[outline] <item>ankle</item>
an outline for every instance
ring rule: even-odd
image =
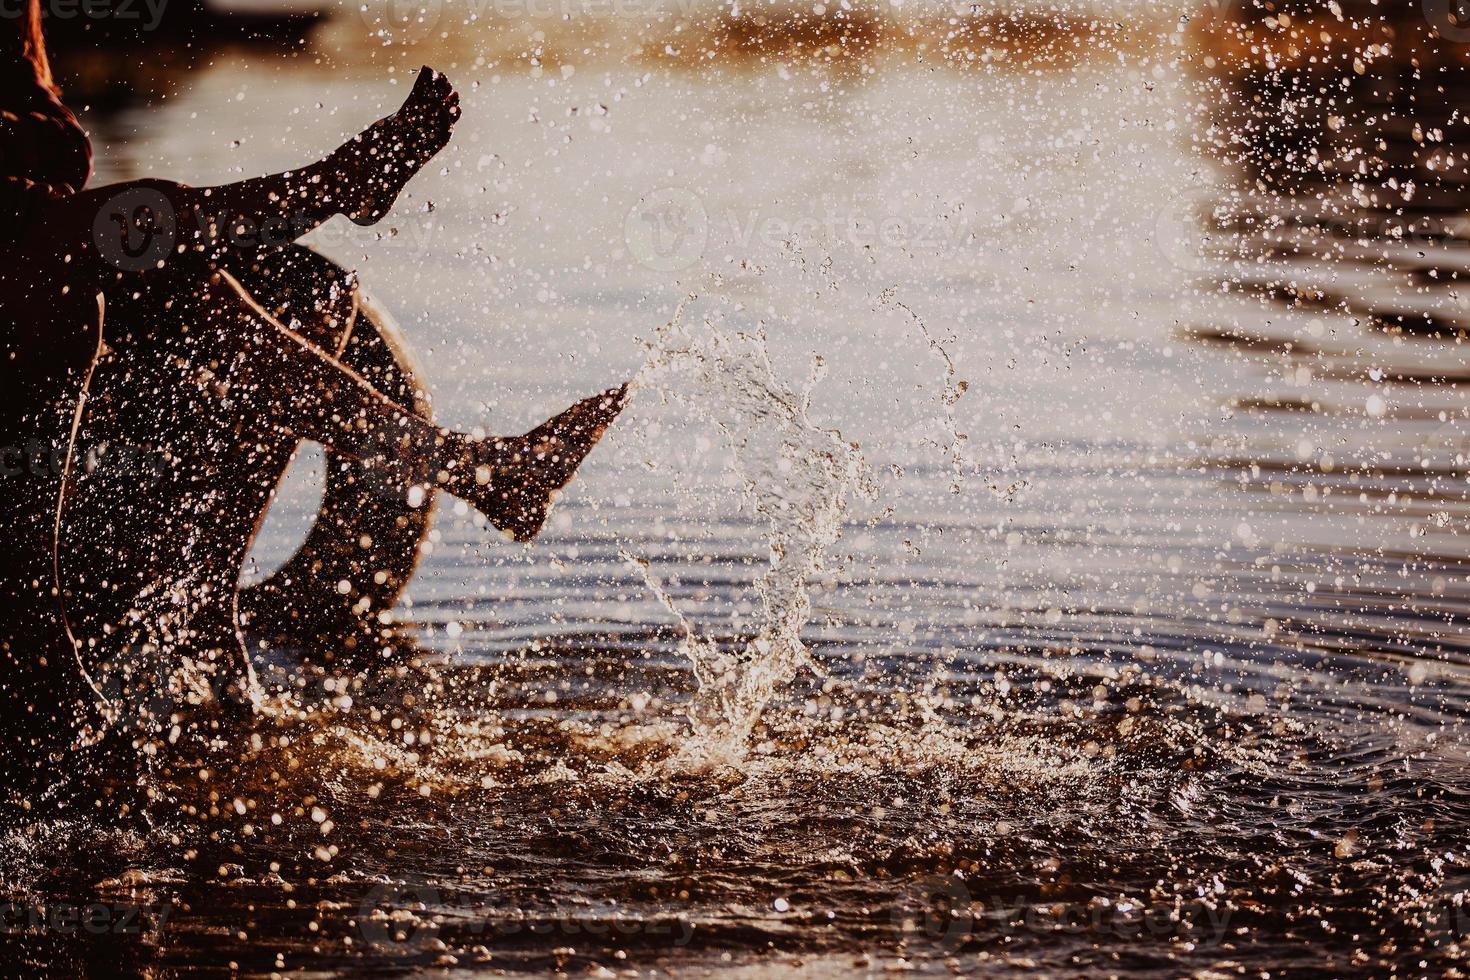
[[[350,217],[357,206],[352,191],[354,183],[351,177],[355,141],[349,141],[335,150],[325,159],[312,168],[315,172],[310,175],[319,185],[322,198],[328,202],[333,212]]]

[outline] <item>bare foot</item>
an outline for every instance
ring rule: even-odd
[[[623,408],[627,392],[627,384],[581,401],[521,437],[483,442],[483,456],[475,472],[476,487],[463,497],[487,516],[498,527],[522,543],[538,535],[558,492],[570,481],[585,458]]]
[[[386,214],[407,182],[448,143],[454,125],[460,116],[459,96],[445,76],[425,66],[421,69],[411,92],[398,112],[377,122],[335,151],[330,159],[338,178],[342,210],[354,223],[365,226],[374,224]]]

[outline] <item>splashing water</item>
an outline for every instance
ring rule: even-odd
[[[941,404],[947,444],[942,447],[949,461],[952,475],[950,493],[962,493],[964,476],[979,471],[979,466],[965,450],[966,434],[959,431],[956,415],[956,405],[969,387],[969,381],[959,379],[957,368],[947,346],[956,339],[950,335],[943,344],[934,336],[925,320],[906,303],[898,299],[896,288],[888,288],[878,296],[878,306],[900,310],[917,327],[929,349],[943,362],[944,370]]]
[[[825,568],[827,552],[840,537],[850,499],[874,500],[879,492],[858,445],[845,441],[839,431],[818,426],[809,416],[811,391],[825,373],[820,357],[800,394],[778,377],[769,359],[765,333],[730,333],[715,314],[705,316],[700,337],[683,322],[690,296],[646,345],[649,356],[637,379],[716,425],[728,439],[746,500],[766,524],[770,566],[756,584],[762,608],[756,630],[737,653],[701,636],[657,579],[648,562],[623,552],[662,604],[677,618],[683,637],[680,650],[690,660],[699,686],[689,713],[702,737],[701,750],[716,758],[739,757],[749,733],[769,700],[803,669],[821,673],[799,634],[811,615],[810,580]]]

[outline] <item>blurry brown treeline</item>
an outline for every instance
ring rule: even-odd
[[[602,54],[660,64],[722,66],[819,63],[875,64],[890,56],[952,69],[997,68],[1059,70],[1093,59],[1119,59],[1155,50],[1171,61],[1200,61],[1208,69],[1253,68],[1341,62],[1360,73],[1376,60],[1463,61],[1470,38],[1470,0],[1414,0],[1391,4],[1362,0],[1062,0],[1054,3],[942,0],[765,0],[719,3],[708,0],[366,0],[355,16],[386,45],[462,45],[484,57],[547,67],[583,63]],[[328,30],[353,29],[346,14],[334,18]]]
[[[425,0],[421,3],[369,0],[359,16],[387,42],[403,44],[465,44],[487,56],[555,67],[605,55],[649,63],[688,67],[810,63],[863,64],[891,55],[957,68],[985,66],[1065,67],[1112,51],[1135,48],[1141,38],[1156,39],[1158,32],[1139,23],[1160,24],[1157,8],[1127,4],[1063,3],[1028,10],[1025,5],[993,3],[894,3],[855,0],[808,3],[787,2],[715,3],[704,0]]]
[[[1464,60],[1470,40],[1470,0],[1412,0],[1392,4],[1358,0],[1059,0],[1055,3],[945,0],[754,0],[745,3],[708,0],[282,0],[275,15],[270,4],[235,7],[228,0],[204,6],[200,0],[155,1],[147,18],[121,16],[134,7],[119,0],[87,0],[87,18],[48,17],[53,44],[65,50],[75,40],[95,54],[101,37],[119,47],[145,43],[167,65],[167,38],[176,36],[198,46],[302,33],[339,55],[421,47],[482,64],[546,71],[604,60],[684,67],[820,64],[867,66],[894,57],[950,69],[1063,69],[1091,59],[1114,59],[1161,48],[1170,60],[1199,61],[1207,71],[1342,64],[1361,73],[1378,60],[1425,64]]]
[[[204,46],[302,34],[337,55],[370,54],[385,48],[422,48],[483,63],[546,69],[605,60],[684,67],[786,64],[866,64],[892,56],[950,68],[998,67],[1064,68],[1092,58],[1123,55],[1177,31],[1190,4],[1162,4],[1124,0],[1061,0],[1055,3],[962,2],[958,0],[757,0],[751,3],[698,0],[281,0],[279,17],[270,17],[271,3],[235,7],[227,0],[205,6],[198,0],[167,0],[147,22],[106,17],[122,0],[89,0],[100,14],[85,20],[57,20],[51,31],[53,44],[65,50],[75,44],[95,54],[103,37],[108,50],[143,44],[168,65],[168,39]]]

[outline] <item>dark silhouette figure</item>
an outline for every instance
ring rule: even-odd
[[[326,508],[307,552],[247,601],[247,617],[271,632],[309,642],[391,604],[408,576],[434,487],[461,497],[518,541],[537,535],[553,499],[622,407],[626,386],[586,399],[524,436],[479,439],[435,425],[388,320],[372,313],[351,275],[292,242],[336,213],[367,226],[387,213],[404,184],[446,144],[459,113],[458,97],[444,76],[424,68],[403,106],[322,160],[294,171],[209,189],[152,179],[87,190],[91,149],[75,119],[60,102],[45,58],[37,0],[22,18],[0,19],[0,391],[0,686],[0,762],[10,774],[36,770],[103,728],[160,731],[187,717],[251,712],[258,692],[240,633],[239,570],[271,493],[299,439],[318,440],[334,455]],[[354,632],[342,646],[349,651],[365,637]]]

